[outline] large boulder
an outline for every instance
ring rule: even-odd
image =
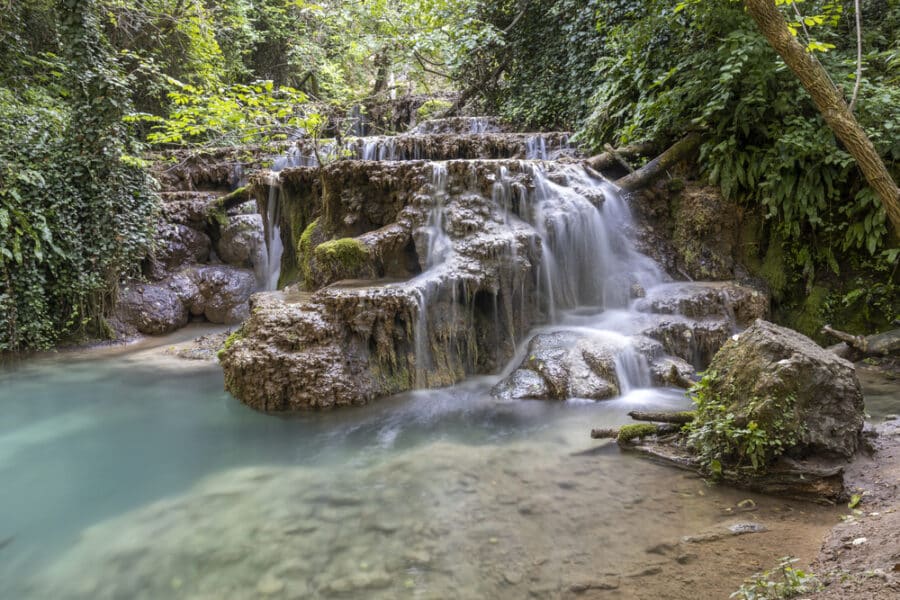
[[[155,241],[155,250],[150,262],[149,274],[151,278],[159,280],[165,278],[170,273],[188,264],[205,262],[209,258],[211,246],[211,240],[205,233],[184,225],[172,223],[165,223],[158,226]]]
[[[627,338],[613,334],[606,336],[587,336],[576,332],[562,331],[533,336],[529,343],[526,356],[519,368],[495,387],[492,394],[504,400],[523,399],[546,399],[563,400],[574,397],[600,400],[619,395],[620,387],[616,371],[616,357],[630,347]]]
[[[824,349],[802,334],[758,319],[751,327],[725,344],[713,359],[708,371],[708,389],[704,393],[726,407],[727,413],[733,414],[735,427],[746,427],[752,422],[767,432],[779,431],[782,439],[794,441],[790,453],[850,457],[858,448],[864,417],[863,397],[853,364]]]
[[[127,326],[132,327],[141,333],[148,334],[163,334],[171,332],[187,324],[189,318],[188,309],[179,294],[165,285],[143,284],[138,284],[125,289],[119,299],[117,306],[117,319]]]
[[[237,324],[249,318],[249,300],[256,287],[256,278],[252,271],[217,265],[193,268],[193,279],[199,291],[199,295],[202,300],[203,314],[207,320],[213,323],[228,324]],[[192,311],[199,311],[199,306],[192,306]]]

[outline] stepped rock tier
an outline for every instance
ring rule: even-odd
[[[363,404],[384,396],[413,389],[451,385],[473,374],[501,374],[493,392],[499,400],[588,398],[602,399],[651,385],[688,385],[693,375],[737,329],[765,314],[767,301],[760,292],[731,283],[671,283],[658,264],[635,248],[636,226],[625,198],[598,173],[572,159],[542,160],[572,153],[566,134],[515,134],[481,131],[458,134],[428,133],[354,140],[345,145],[345,158],[319,166],[304,166],[304,146],[298,145],[250,182],[266,231],[269,290],[252,296],[250,317],[220,355],[228,390],[251,407],[273,412]]]

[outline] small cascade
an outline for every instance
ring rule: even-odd
[[[622,349],[614,358],[615,369],[620,389],[620,395],[626,395],[634,390],[648,388],[652,385],[648,360],[645,356],[629,345]]]
[[[530,160],[547,160],[548,158],[546,143],[546,139],[542,136],[532,136],[526,142],[526,158]]]
[[[534,182],[534,225],[541,234],[546,255],[542,265],[541,281],[546,282],[552,322],[558,319],[557,309],[573,309],[579,307],[593,307],[604,309],[627,307],[631,300],[633,286],[648,287],[663,280],[662,271],[650,258],[638,253],[626,232],[632,227],[632,218],[626,202],[610,183],[592,178],[582,167],[570,166],[562,171],[567,180],[565,185],[552,181],[539,165],[532,167]]]
[[[267,206],[266,250],[264,263],[261,270],[257,275],[261,288],[265,290],[273,290],[277,289],[280,275],[281,261],[284,249],[280,231],[281,205],[281,191],[277,173],[273,173],[268,179],[269,191]]]
[[[425,259],[425,269],[429,269],[444,261],[451,248],[451,242],[445,230],[445,203],[447,196],[448,172],[446,163],[432,163],[432,190],[433,205],[429,215],[428,221],[424,229],[427,239]]]

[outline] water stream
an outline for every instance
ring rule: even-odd
[[[279,419],[253,412],[222,392],[222,375],[216,365],[180,360],[162,352],[179,339],[157,339],[152,346],[36,360],[0,374],[0,542],[0,597],[21,599],[194,598],[485,598],[556,597],[577,582],[637,571],[664,559],[645,550],[734,520],[725,510],[748,494],[709,488],[693,477],[620,454],[613,447],[597,454],[586,430],[625,422],[627,410],[681,408],[687,404],[678,392],[638,389],[616,400],[600,403],[497,403],[486,394],[494,378],[478,378],[452,388],[411,393],[356,410]],[[784,503],[756,497],[761,506],[774,508]]]

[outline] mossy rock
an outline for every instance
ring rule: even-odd
[[[370,261],[371,256],[368,248],[359,240],[355,238],[341,238],[324,242],[316,245],[311,253],[306,249],[303,254],[305,259],[301,264],[308,287],[320,287],[341,279],[366,278],[373,276]],[[315,228],[312,233],[304,239],[306,232],[301,237],[300,248],[308,248],[315,233]]]

